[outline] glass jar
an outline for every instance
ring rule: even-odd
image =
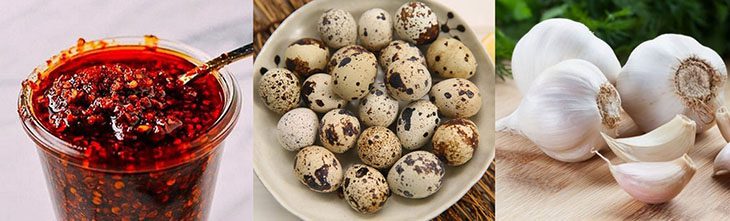
[[[232,74],[225,69],[212,73],[219,84],[222,92],[222,110],[220,115],[204,133],[187,142],[184,150],[156,160],[126,164],[90,163],[79,150],[83,149],[59,138],[48,130],[34,113],[33,102],[33,85],[38,85],[48,78],[52,71],[79,57],[108,50],[128,49],[132,48],[170,54],[186,60],[195,65],[199,65],[211,58],[204,53],[181,43],[160,39],[153,36],[112,38],[87,42],[82,40],[75,46],[63,51],[35,69],[24,83],[19,99],[19,114],[25,131],[36,144],[43,166],[50,194],[59,220],[205,220],[208,214],[213,195],[216,178],[224,141],[236,123],[241,106],[240,96],[238,86]]]

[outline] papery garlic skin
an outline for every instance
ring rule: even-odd
[[[621,159],[628,162],[642,161],[647,162],[659,162],[668,161],[679,158],[688,152],[695,142],[696,126],[695,122],[683,115],[678,115],[669,122],[646,134],[638,136],[625,138],[614,138],[603,133],[602,134],[610,149]]]
[[[615,83],[617,75],[621,70],[621,66],[614,52],[608,44],[594,35],[586,26],[581,23],[567,19],[559,18],[543,20],[536,25],[518,41],[513,52],[511,63],[513,76],[521,93],[526,94],[534,81],[544,70],[562,61],[570,59],[581,59],[592,63],[599,68],[611,84]]]
[[[605,147],[605,143],[600,134],[602,131],[615,137],[620,116],[621,101],[615,89],[596,66],[586,61],[577,59],[571,59],[559,63],[545,70],[535,81],[533,86],[525,96],[517,110],[509,116],[497,121],[496,126],[498,131],[507,131],[523,135],[536,144],[541,150],[554,159],[566,162],[576,162],[588,159],[594,155],[592,150]]]
[[[715,159],[713,165],[714,169],[713,176],[718,175],[722,173],[730,172],[730,143],[728,143],[718,154]]]
[[[685,154],[681,157],[671,161],[661,162],[632,162],[615,165],[611,163],[608,159],[601,157],[608,163],[611,173],[621,188],[634,198],[642,202],[650,204],[658,204],[667,202],[677,196],[692,178],[696,171],[696,166],[689,156]]]
[[[704,131],[715,125],[715,110],[722,105],[721,95],[727,75],[726,67],[721,57],[713,50],[702,45],[691,37],[674,34],[664,34],[654,39],[642,43],[632,51],[617,80],[617,88],[622,99],[624,109],[642,131],[650,131],[669,121],[677,114],[684,114],[697,123],[697,133]]]
[[[717,123],[718,129],[719,129],[722,136],[726,142],[730,142],[730,113],[726,107],[724,106],[723,106],[717,109],[715,117]]]

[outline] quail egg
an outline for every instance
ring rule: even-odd
[[[363,53],[368,51],[367,49],[359,45],[350,45],[343,47],[338,50],[333,54],[328,63],[327,68],[327,73],[332,73],[332,70],[339,64],[342,59],[356,53]]]
[[[328,46],[336,49],[348,45],[355,44],[357,39],[357,24],[353,16],[349,12],[339,9],[330,9],[321,15],[318,25],[318,30],[322,39]]]
[[[316,192],[332,192],[338,189],[342,183],[343,177],[343,170],[340,163],[333,153],[320,146],[310,146],[303,148],[296,154],[295,159],[294,171],[299,181],[310,189]]]
[[[377,73],[377,67],[375,55],[367,50],[363,52],[357,52],[344,56],[333,69],[331,73],[332,77],[332,89],[339,97],[349,100],[357,100],[365,96],[369,90],[369,87],[374,83]]]
[[[279,114],[282,114],[299,106],[300,102],[300,88],[301,90],[300,82],[296,75],[287,69],[280,68],[276,68],[267,71],[261,78],[259,82],[259,95],[267,108]]]
[[[362,45],[369,50],[374,52],[378,51],[387,45],[392,39],[392,23],[391,18],[388,12],[379,8],[374,8],[363,13],[360,17],[358,25],[359,27],[359,38]]]
[[[361,164],[356,164],[347,169],[342,187],[344,198],[352,208],[358,212],[365,214],[370,214],[375,213],[381,209],[387,201],[391,194],[391,191],[385,178],[377,169]]]
[[[435,13],[426,5],[424,3],[412,1],[401,6],[395,13],[395,22],[394,27],[397,33],[400,38],[415,44],[420,45],[431,43],[438,37],[440,31],[437,17]]]
[[[339,97],[332,92],[331,81],[331,75],[320,73],[311,76],[304,81],[301,91],[303,104],[318,113],[325,113],[333,109],[346,107],[348,101]]]
[[[302,148],[308,146],[313,145],[316,140],[319,121],[316,113],[309,109],[305,108],[296,108],[284,114],[280,119],[277,126],[277,133],[279,142],[286,150],[293,151],[297,151]]]
[[[440,189],[445,172],[444,164],[432,153],[425,151],[414,151],[404,156],[396,162],[389,172],[387,178],[391,191],[398,195],[408,198],[418,199],[427,197],[435,193]]]
[[[359,116],[362,123],[368,126],[380,126],[387,127],[393,123],[397,117],[399,105],[398,101],[387,94],[385,86],[383,83],[375,83],[369,94],[359,101]]]
[[[428,143],[433,134],[434,130],[440,122],[437,107],[427,100],[419,100],[411,103],[402,110],[397,122],[397,135],[399,138],[403,147],[410,150],[414,150],[420,148]]]
[[[373,126],[375,127],[370,127],[363,131],[358,139],[357,144],[358,155],[363,163],[378,169],[386,169],[392,166],[401,156],[401,146],[397,136],[392,131],[387,128],[379,126]]]
[[[360,133],[360,125],[358,119],[349,111],[345,109],[333,109],[325,114],[322,118],[320,125],[319,138],[325,148],[335,153],[342,153],[350,149],[355,143]]]
[[[430,92],[430,99],[438,108],[440,113],[444,116],[451,118],[467,118],[476,115],[479,111],[482,105],[482,98],[479,89],[475,84],[468,80],[460,78],[450,78],[437,83],[432,88]]]
[[[329,49],[319,40],[312,38],[304,38],[296,41],[289,45],[284,54],[286,67],[293,72],[299,75],[302,80],[313,74],[325,71],[329,56]]]
[[[432,83],[431,76],[426,67],[422,64],[418,62],[410,60],[401,60],[390,65],[385,75],[385,84],[390,95],[399,100],[404,101],[411,101],[423,98],[430,90]]]
[[[465,46],[462,42],[453,38],[439,38],[430,45],[426,53],[426,56],[429,69],[434,73],[444,78],[471,78],[476,72],[477,62],[471,50]]]
[[[453,166],[457,166],[462,165],[471,159],[475,150],[478,146],[479,140],[479,134],[476,125],[470,120],[461,118],[457,118],[446,121],[436,129],[432,140],[433,152],[448,165]]]
[[[390,64],[402,60],[415,60],[425,65],[426,65],[426,60],[420,50],[415,46],[407,42],[400,40],[389,42],[388,46],[381,50],[380,55],[380,59],[379,61],[382,69],[387,70]]]

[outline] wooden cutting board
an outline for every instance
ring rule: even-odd
[[[496,199],[496,218],[503,220],[595,220],[614,219],[703,220],[730,220],[730,176],[712,177],[714,158],[726,143],[715,126],[707,131],[697,136],[695,147],[688,153],[698,168],[697,172],[682,192],[670,202],[657,205],[649,205],[635,200],[620,188],[611,175],[606,162],[596,156],[586,161],[577,163],[564,163],[553,159],[544,154],[529,140],[520,136],[500,132],[496,133]],[[522,98],[513,80],[496,82],[496,118],[500,119],[515,110]],[[629,119],[621,122],[621,127],[635,134],[639,133],[632,121]],[[610,150],[606,149],[600,152],[615,163],[620,161]]]

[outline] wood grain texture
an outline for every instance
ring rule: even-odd
[[[553,159],[544,154],[529,140],[521,136],[498,132],[496,136],[496,166],[497,218],[504,220],[606,220],[624,219],[655,220],[720,220],[730,218],[730,204],[727,203],[730,198],[730,176],[712,177],[712,163],[716,155],[726,143],[715,126],[697,137],[694,148],[688,153],[698,167],[696,174],[681,193],[667,204],[649,205],[635,200],[620,188],[610,173],[607,164],[597,156],[583,162],[575,163],[564,163]],[[521,100],[521,95],[512,80],[496,82],[496,118],[500,119],[515,110]],[[627,115],[623,113],[620,127],[628,132],[623,135],[637,135],[639,131]],[[610,150],[606,149],[600,152],[615,163],[621,162]]]
[[[254,47],[257,55],[266,41],[276,29],[282,21],[297,9],[301,7],[305,4],[312,1],[310,0],[254,0],[253,2],[255,7],[254,10]]]
[[[494,220],[495,212],[495,163],[492,163],[487,171],[477,183],[455,204],[434,219],[436,221],[465,220]]]

